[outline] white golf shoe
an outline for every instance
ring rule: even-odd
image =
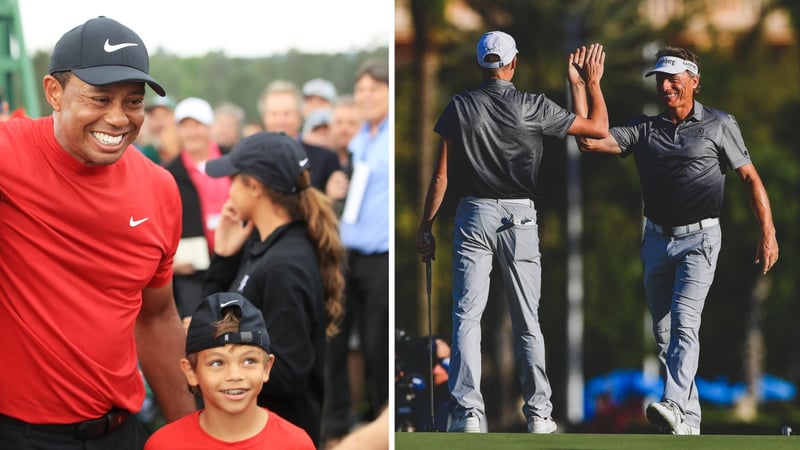
[[[685,422],[681,422],[672,432],[672,434],[677,435],[700,435],[700,429],[693,427],[689,425]]]
[[[454,420],[450,425],[447,431],[450,432],[477,433],[481,433],[480,424],[480,419],[477,413],[470,411],[466,415]]]
[[[674,403],[670,401],[663,401],[661,402],[653,402],[648,405],[646,409],[646,418],[652,423],[658,426],[665,428],[674,433],[677,427],[683,423],[683,414],[678,406]]]
[[[465,419],[463,432],[468,433],[481,433],[480,426],[480,421],[478,416],[473,413],[469,413]]]
[[[540,434],[549,434],[554,433],[557,429],[557,425],[555,421],[550,417],[545,418],[533,416],[534,417],[529,418],[527,425],[528,431],[529,433]]]

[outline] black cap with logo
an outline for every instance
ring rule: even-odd
[[[137,34],[117,21],[102,16],[90,20],[64,34],[56,44],[51,56],[49,73],[69,71],[86,83],[97,86],[102,86],[121,82],[138,81],[145,82],[160,96],[165,96],[165,89],[149,75],[149,56],[144,43]]]
[[[267,132],[259,132],[243,139],[235,146],[231,152],[206,164],[206,173],[212,177],[222,177],[242,173],[254,176],[266,186],[284,193],[292,193],[297,192],[296,180],[299,174],[310,167],[309,160],[302,145],[296,140],[283,133]]]
[[[210,295],[203,300],[193,313],[187,333],[185,350],[187,355],[211,348],[220,347],[230,344],[252,345],[260,347],[269,353],[270,345],[270,340],[261,311],[240,294],[235,292],[224,292]],[[227,333],[215,338],[217,323],[222,320],[229,309],[233,309],[240,320],[239,332]]]

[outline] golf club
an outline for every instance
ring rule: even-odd
[[[426,288],[428,308],[428,318],[429,340],[428,344],[429,354],[429,381],[430,403],[431,422],[428,431],[438,431],[435,424],[434,395],[433,359],[434,361],[433,348],[432,319],[432,300],[431,295],[432,273],[431,267],[433,261],[429,259],[426,263]],[[426,244],[430,242],[432,238],[431,233],[424,233],[424,241]]]

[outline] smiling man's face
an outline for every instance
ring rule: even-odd
[[[84,82],[74,75],[70,75],[63,86],[55,77],[48,75],[44,81],[44,87],[48,102],[53,107],[54,133],[60,145],[77,160],[88,165],[107,165],[116,162],[136,138],[144,120],[144,102],[145,88],[143,82],[126,82],[113,84],[106,86],[94,86]]]

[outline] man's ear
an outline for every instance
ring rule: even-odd
[[[47,102],[50,104],[54,111],[60,111],[64,87],[61,84],[56,78],[51,75],[46,75],[43,79],[43,89]]]

